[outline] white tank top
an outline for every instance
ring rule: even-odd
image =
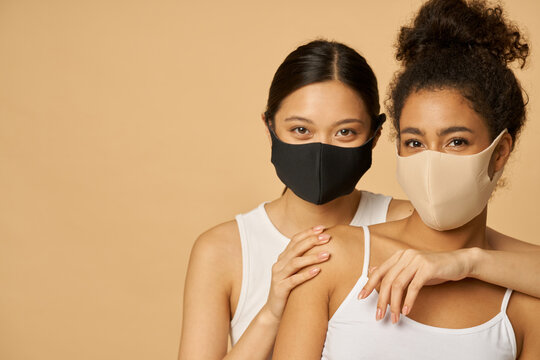
[[[266,302],[271,284],[271,269],[278,256],[287,246],[289,239],[279,232],[269,219],[263,203],[255,209],[248,213],[236,216],[241,241],[243,266],[242,273],[242,283],[237,308],[231,323],[231,341],[233,345],[237,342],[250,323]],[[389,204],[392,198],[388,196],[362,191],[361,199],[356,213],[350,224],[354,226],[370,225],[385,222]]]
[[[507,289],[503,299],[500,312],[490,320],[478,326],[460,329],[449,329],[425,325],[401,315],[399,324],[391,324],[389,312],[383,321],[375,321],[375,314],[378,295],[375,291],[363,300],[357,300],[357,295],[368,280],[367,276],[370,256],[370,234],[368,228],[364,225],[365,249],[363,271],[358,281],[328,323],[328,328],[322,358],[327,360],[394,359],[483,360],[516,359],[516,343],[514,331],[506,312],[507,304],[513,290]]]

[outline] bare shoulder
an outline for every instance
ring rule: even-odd
[[[358,259],[360,259],[360,268],[363,257],[357,258],[363,255],[364,239],[364,233],[362,228],[345,225],[338,225],[325,230],[324,233],[330,235],[330,241],[323,245],[319,245],[312,248],[306,253],[307,255],[314,254],[318,254],[325,251],[330,254],[330,259],[323,263],[315,265],[309,268],[318,267],[321,269],[321,274],[309,282],[324,281],[333,281],[349,266],[354,262],[354,266],[358,266]]]
[[[217,225],[201,234],[196,240],[191,251],[191,262],[198,259],[207,263],[213,263],[216,265],[221,265],[232,264],[237,261],[241,261],[241,249],[240,236],[236,220],[232,220],[227,222]]]
[[[327,233],[331,236],[331,241],[325,245],[328,251],[330,251],[332,255],[339,255],[341,259],[346,259],[352,256],[352,257],[356,258],[357,255],[363,254],[364,244],[364,232],[361,227],[357,227],[345,225],[337,225],[325,231]]]
[[[387,216],[387,221],[391,221],[400,220],[408,217],[413,213],[414,209],[412,205],[409,200],[392,199],[389,205]]]
[[[318,297],[323,297],[329,300],[327,304],[330,318],[351,290],[361,274],[363,266],[364,250],[364,233],[362,228],[343,225],[339,225],[328,229],[324,232],[331,236],[330,241],[323,245],[315,247],[309,250],[308,254],[317,254],[325,250],[331,255],[328,261],[310,267],[308,271],[316,267],[320,268],[320,273],[312,279],[300,285],[293,290],[294,296],[301,296],[305,298]]]
[[[495,250],[510,251],[540,251],[540,246],[508,236],[488,227],[486,231],[486,235],[489,243],[491,247]]]
[[[521,358],[530,358],[523,355],[533,353],[537,356],[531,357],[532,358],[537,358],[539,349],[538,348],[538,339],[540,335],[540,299],[518,292],[514,291],[512,295],[508,306],[507,313],[510,319],[515,333],[518,350],[521,354]]]

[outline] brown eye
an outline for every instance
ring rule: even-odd
[[[405,146],[410,147],[421,147],[422,145],[422,143],[416,140],[408,140],[405,142]]]
[[[356,133],[356,132],[350,129],[342,129],[338,131],[337,135],[340,136],[348,136],[355,135]]]
[[[298,127],[293,130],[294,131],[299,134],[303,135],[307,133],[309,131],[306,128],[302,127]]]
[[[458,139],[453,139],[449,144],[449,146],[456,147],[466,145],[468,144],[468,141],[464,139],[460,138],[456,138]]]

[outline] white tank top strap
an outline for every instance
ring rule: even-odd
[[[237,215],[235,218],[238,226],[240,237],[242,256],[243,257],[242,266],[242,274],[250,274],[250,262],[243,259],[250,259],[249,258],[250,254],[249,249],[249,245],[247,239],[246,226],[243,215]],[[235,327],[239,321],[241,315],[243,311],[247,298],[247,290],[249,283],[248,278],[243,278],[242,281],[240,294],[237,305],[236,310],[232,319],[231,320],[231,327]]]
[[[370,258],[370,232],[368,226],[364,225],[362,226],[364,233],[364,254],[363,267],[361,277],[367,277],[368,275],[369,264]]]
[[[507,289],[503,298],[501,305],[501,313],[506,314],[507,307],[513,290],[511,289]]]

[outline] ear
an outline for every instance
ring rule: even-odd
[[[267,123],[265,115],[263,112],[261,115],[261,119],[262,119],[266,135],[271,143],[271,137],[268,126],[268,121]]]
[[[375,147],[382,132],[383,126],[381,125],[378,129],[374,137],[372,144],[372,149],[375,148]]]
[[[491,178],[495,172],[500,171],[504,167],[507,162],[509,157],[512,150],[513,141],[511,135],[507,133],[505,133],[496,148],[492,156],[489,167],[488,172]]]

